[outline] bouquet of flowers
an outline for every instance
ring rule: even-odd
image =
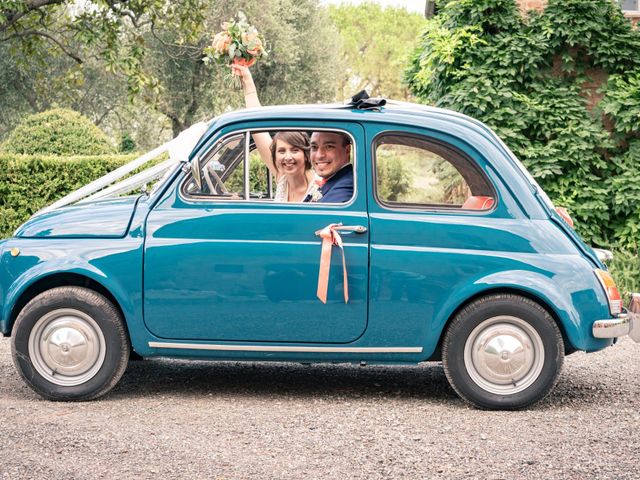
[[[249,24],[244,13],[238,11],[238,17],[222,24],[222,31],[215,35],[210,46],[206,47],[204,51],[205,56],[203,60],[206,63],[213,61],[221,65],[229,66],[233,64],[249,67],[253,65],[259,59],[267,55],[264,45],[264,40],[255,27]]]

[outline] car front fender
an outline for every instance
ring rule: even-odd
[[[68,241],[44,240],[15,240],[15,248],[20,249],[20,254],[4,261],[8,279],[2,305],[0,330],[6,335],[10,333],[19,309],[36,294],[48,285],[60,286],[61,278],[72,275],[78,278],[85,278],[102,286],[115,300],[122,312],[128,324],[138,320],[142,324],[141,300],[142,282],[142,260],[141,239],[125,239],[101,240],[100,248],[96,248],[97,240],[78,239],[72,247]]]

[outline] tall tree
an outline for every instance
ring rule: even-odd
[[[46,59],[54,52],[61,52],[78,64],[84,63],[89,55],[99,55],[111,72],[123,72],[128,80],[127,86],[130,93],[135,94],[154,83],[141,67],[145,52],[145,46],[142,40],[142,32],[160,25],[169,26],[181,32],[183,39],[190,39],[202,29],[201,0],[184,0],[180,2],[171,2],[167,0],[87,0],[80,2],[73,0],[0,0],[0,44],[6,44],[21,52],[23,61],[31,61],[35,58]]]
[[[127,80],[124,74],[108,72],[103,62],[95,56],[88,56],[82,64],[77,63],[61,52],[52,51],[46,59],[31,56],[27,62],[23,53],[12,48],[7,44],[0,43],[0,114],[0,139],[4,137],[24,116],[60,106],[78,111],[88,117],[98,125],[102,125],[111,113],[127,105],[127,95],[122,93],[127,89]]]
[[[153,111],[159,112],[169,121],[174,135],[200,118],[242,105],[241,93],[227,81],[228,73],[223,67],[207,66],[202,62],[202,50],[221,27],[221,23],[243,10],[266,37],[272,54],[253,69],[263,103],[313,102],[332,99],[335,87],[335,71],[339,70],[335,31],[317,0],[234,0],[190,0],[178,4],[162,0],[103,2],[0,0],[0,101],[4,107],[0,115],[0,138],[4,137],[22,116],[56,106],[77,109],[118,138],[123,131],[133,134],[139,146],[152,145],[163,139],[164,122]],[[126,91],[133,102],[128,105]]]
[[[409,13],[406,9],[389,7],[383,9],[378,4],[367,3],[356,6],[350,5],[331,6],[329,9],[331,18],[339,30],[342,42],[341,51],[346,68],[340,72],[339,96],[346,98],[363,89],[367,89],[370,94],[400,99],[407,98],[409,92],[403,81],[403,72],[408,64],[409,53],[415,48],[420,32],[426,25],[426,19],[418,14]]]
[[[317,0],[209,0],[203,12],[207,29],[191,42],[180,42],[175,31],[165,28],[155,28],[144,37],[152,52],[146,65],[153,76],[158,79],[158,90],[148,92],[157,110],[169,118],[175,135],[201,117],[210,117],[225,110],[243,106],[242,91],[231,83],[229,68],[216,65],[205,65],[201,58],[203,49],[221,28],[221,24],[243,10],[249,21],[264,35],[270,54],[251,69],[263,104],[306,103],[333,100],[335,91],[336,72],[341,70],[336,41],[337,33]]]

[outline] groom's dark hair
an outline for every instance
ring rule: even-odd
[[[339,131],[327,131],[324,133],[329,133],[337,135],[341,137],[342,139],[342,146],[347,147],[345,146],[350,145],[352,144],[351,137],[346,133]],[[314,133],[323,133],[323,131],[311,131],[309,134],[309,138]]]
[[[351,138],[348,134],[341,132],[333,132],[342,137],[343,141],[342,145],[345,146],[349,145],[353,142],[351,142]]]

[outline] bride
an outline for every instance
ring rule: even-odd
[[[302,202],[308,195],[312,195],[318,187],[316,183],[317,179],[311,167],[309,148],[309,138],[306,133],[294,131],[281,131],[276,133],[272,139],[269,133],[263,132],[252,135],[261,158],[276,180],[276,192],[274,202]],[[241,77],[245,99],[245,103],[248,108],[261,107],[252,76],[248,67],[240,65],[231,65],[232,73]]]

